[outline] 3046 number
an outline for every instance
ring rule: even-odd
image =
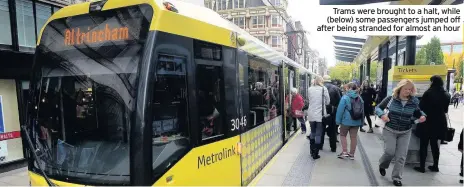
[[[230,120],[232,124],[232,128],[231,131],[239,130],[240,127],[245,127],[247,125],[246,116],[244,116],[240,118],[232,119]]]

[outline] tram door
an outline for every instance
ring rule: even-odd
[[[288,72],[287,73],[285,84],[285,114],[286,112],[285,121],[285,137],[286,141],[293,133],[295,133],[296,128],[295,123],[296,125],[296,119],[291,116],[291,106],[292,102],[291,102],[293,99],[290,91],[292,87],[293,88],[296,87],[295,73],[296,73],[294,69],[290,66],[289,66],[284,69]]]

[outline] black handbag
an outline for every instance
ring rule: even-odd
[[[331,114],[329,113],[325,114],[325,112],[324,112],[326,109],[324,93],[325,91],[323,86],[322,88],[322,110],[321,108],[322,112],[322,120],[323,126],[325,126],[329,124],[330,124],[328,120],[330,119]]]
[[[447,113],[446,115],[448,122],[446,134],[445,139],[445,141],[450,142],[452,142],[454,138],[455,133],[455,129],[451,127],[451,123],[448,115]]]
[[[308,109],[309,107],[309,100],[305,99],[304,100],[304,105],[302,109],[303,111]]]

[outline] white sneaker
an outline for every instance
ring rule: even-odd
[[[343,153],[340,153],[337,157],[341,159],[343,159],[350,156],[349,155],[349,154],[345,152],[341,152]]]

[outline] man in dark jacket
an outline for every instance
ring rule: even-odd
[[[448,92],[447,93],[443,86],[444,84],[442,77],[435,75],[430,78],[431,84],[430,88],[424,93],[420,103],[420,108],[427,116],[427,121],[423,124],[417,125],[417,134],[420,138],[420,167],[415,167],[414,169],[420,172],[425,173],[425,163],[427,155],[429,142],[431,147],[434,162],[432,166],[427,167],[432,171],[437,172],[439,171],[438,165],[440,152],[438,145],[438,140],[442,140],[445,138],[447,129],[447,119],[446,114],[448,113],[448,109],[450,100],[450,96]]]
[[[335,117],[337,109],[337,107],[340,101],[341,97],[340,93],[341,91],[338,87],[331,83],[331,77],[325,74],[324,79],[324,85],[327,89],[329,93],[330,99],[330,105],[327,105],[326,108],[327,114],[330,114],[330,118],[329,116],[325,122],[324,120],[324,126],[325,124],[327,128],[324,130],[323,135],[326,134],[329,136],[329,140],[331,149],[332,152],[336,152],[337,134],[337,126],[335,122]],[[324,142],[324,138],[322,138],[321,143],[321,149],[323,146]]]

